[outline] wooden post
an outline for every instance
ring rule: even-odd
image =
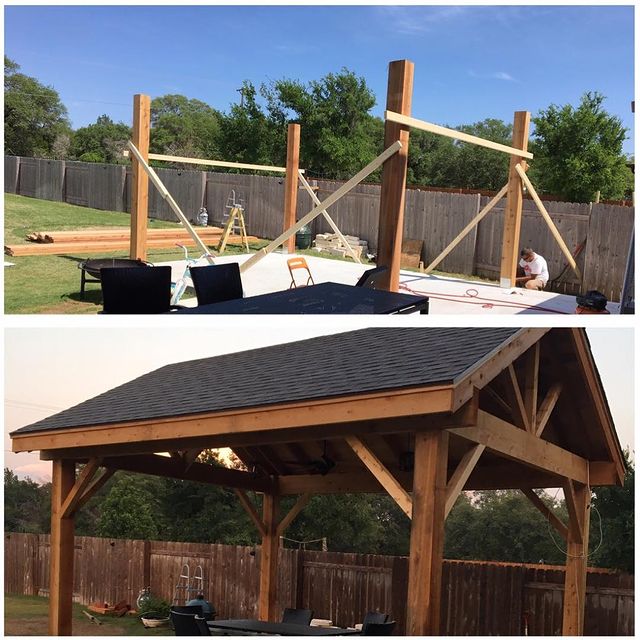
[[[279,497],[272,494],[265,493],[263,499],[263,521],[265,528],[262,537],[260,575],[260,583],[258,616],[260,620],[271,621],[277,621],[278,617],[276,610],[277,570],[277,564],[279,545],[279,537],[277,533],[279,504]]]
[[[391,291],[398,291],[405,199],[405,194],[409,140],[409,127],[386,119],[384,142],[385,149],[398,140],[402,143],[402,149],[383,164],[382,182],[380,198],[379,225],[377,252],[377,266],[386,266],[388,270],[383,275],[381,286]],[[413,84],[414,64],[406,59],[389,63],[388,87],[386,109],[405,115],[410,115]]]
[[[574,483],[573,497],[565,496],[567,500],[575,500],[575,507],[576,527],[568,526],[567,551],[563,611],[563,617],[562,634],[566,636],[583,636],[586,589],[587,565],[591,493],[590,486]]]
[[[407,635],[440,635],[440,616],[442,565],[447,477],[448,431],[430,431],[415,434],[415,463],[413,493],[413,514],[411,532],[409,567],[409,583],[407,603]]]
[[[64,635],[72,635],[72,617],[74,546],[74,515],[65,518],[61,517],[62,507],[75,482],[75,462],[70,460],[54,460],[52,472],[51,503],[50,569],[49,631],[49,635],[55,636]]]
[[[147,221],[148,217],[148,179],[147,175],[136,159],[132,157],[131,221],[130,250],[130,258],[146,260]],[[132,142],[146,161],[148,161],[150,132],[150,96],[137,93],[134,97],[134,104]]]
[[[523,196],[522,183],[515,166],[524,162],[522,158],[513,156],[510,161],[507,197],[504,219],[502,248],[500,272],[500,287],[509,288],[515,286],[515,281],[519,255],[519,247],[522,211],[522,202]],[[517,111],[514,115],[512,146],[527,152],[529,132],[530,113],[525,111]]]
[[[288,124],[287,147],[287,153],[285,187],[284,219],[283,232],[291,227],[296,223],[299,165],[300,135],[300,124]],[[295,253],[295,236],[291,236],[285,243],[283,247],[286,253]]]

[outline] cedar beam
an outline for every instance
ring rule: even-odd
[[[379,215],[379,227],[377,249],[377,266],[385,266],[388,270],[382,276],[381,287],[392,291],[398,291],[402,239],[410,129],[408,125],[402,125],[386,118],[385,123],[384,144],[385,148],[399,140],[403,146],[399,152],[385,163],[383,167]],[[406,59],[389,63],[389,70],[386,109],[407,116],[411,115],[411,107],[413,84],[414,64]]]
[[[295,519],[309,502],[312,497],[310,493],[304,493],[299,498],[283,519],[279,522],[277,529],[277,535],[279,539]]]
[[[568,538],[568,531],[567,527],[532,489],[528,488],[520,488],[521,492],[527,497],[538,510],[559,533],[566,541]]]
[[[447,473],[448,442],[449,434],[444,431],[416,434],[415,449],[415,459],[420,462],[414,468],[413,511],[410,546],[406,634],[415,636],[440,635],[440,618],[442,570]]]
[[[103,473],[97,478],[93,482],[83,493],[76,507],[76,511],[83,507],[95,494],[99,489],[103,487],[110,478],[115,474],[116,470],[114,469],[104,469]]]
[[[49,626],[49,635],[55,636],[64,635],[72,636],[72,608],[74,564],[74,521],[73,516],[63,518],[62,511],[64,503],[75,485],[75,462],[71,460],[54,460],[52,470],[51,505],[50,571]]]
[[[253,504],[244,491],[235,488],[235,493],[244,509],[258,530],[263,538],[267,533],[266,525],[260,517]]]
[[[347,436],[345,439],[347,443],[364,464],[409,518],[412,518],[412,501],[411,497],[404,489],[398,480],[389,471],[371,450],[358,438],[354,436]]]
[[[550,417],[555,407],[561,393],[563,386],[561,382],[555,382],[550,388],[544,398],[536,415],[536,422],[535,436],[540,437],[548,423]]]
[[[286,167],[283,232],[296,224],[296,219],[299,167],[300,139],[300,124],[290,123],[288,126],[287,139],[287,154]],[[295,236],[291,235],[285,242],[283,246],[287,253],[295,253]]]
[[[132,159],[131,223],[130,258],[135,259],[146,260],[147,223],[148,213],[148,178],[138,159]],[[134,97],[133,114],[133,129],[132,133],[133,143],[144,160],[148,160],[149,150],[151,109],[149,96],[137,93]]]
[[[536,342],[527,352],[524,357],[525,363],[524,388],[524,407],[529,433],[536,433],[536,424],[538,397],[539,374],[540,352],[540,343]]]
[[[507,198],[505,208],[500,273],[500,286],[504,288],[514,287],[518,262],[523,197],[522,182],[516,168],[524,162],[524,153],[522,157],[512,156],[510,161]],[[530,118],[530,112],[520,111],[514,114],[514,121],[512,139],[512,146],[527,152]]]
[[[508,380],[507,388],[510,399],[511,412],[516,425],[525,431],[529,431],[529,424],[524,402],[514,366],[511,362],[507,368],[506,373]]]
[[[61,518],[67,518],[73,516],[77,511],[84,492],[90,484],[101,463],[101,458],[93,458],[85,465],[67,496],[61,508]]]
[[[277,573],[277,564],[279,545],[279,538],[277,534],[277,529],[279,502],[278,496],[271,494],[265,494],[263,500],[263,519],[265,530],[262,536],[260,572],[260,584],[258,610],[258,619],[275,622],[278,618],[276,607]]]
[[[574,483],[567,478],[563,484],[563,490],[565,498],[565,502],[569,518],[569,528],[571,540],[582,545],[583,541],[582,520],[580,513],[580,508],[578,496]]]
[[[448,483],[446,489],[445,518],[446,519],[469,478],[485,448],[483,444],[477,444],[466,452],[460,461]]]

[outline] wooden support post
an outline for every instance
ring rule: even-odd
[[[71,460],[54,460],[52,471],[51,504],[50,570],[49,629],[49,635],[55,636],[64,635],[72,635],[72,613],[74,550],[74,516],[62,517],[63,506],[75,483],[75,462]]]
[[[415,461],[413,495],[413,513],[411,533],[409,565],[409,588],[407,602],[407,635],[440,635],[440,618],[442,563],[444,536],[444,521],[447,481],[448,431],[416,432],[415,439]]]
[[[138,161],[132,157],[131,221],[130,250],[130,258],[135,259],[146,260],[147,221],[148,217],[148,179],[147,175]],[[150,96],[137,93],[134,97],[134,105],[132,141],[146,162],[149,154],[150,126]]]
[[[296,219],[299,167],[300,133],[300,125],[293,123],[288,125],[287,146],[287,153],[285,187],[284,217],[283,232],[291,227],[296,223]],[[291,236],[286,241],[283,247],[287,253],[295,253],[295,236]]]
[[[567,500],[574,500],[574,506],[569,510],[570,522],[568,530],[567,551],[563,611],[563,617],[562,634],[568,636],[583,636],[586,588],[589,529],[591,492],[588,485],[573,483],[573,499],[566,496]],[[571,521],[574,516],[576,520],[573,527]],[[579,531],[580,537],[579,541],[577,535]]]
[[[508,188],[504,219],[500,275],[500,287],[509,288],[515,285],[516,272],[518,263],[521,220],[522,216],[522,182],[515,167],[525,161],[520,157],[512,156],[510,162]],[[523,111],[515,112],[512,139],[513,147],[527,151],[529,133],[530,113]]]
[[[524,396],[524,405],[528,427],[528,430],[532,433],[536,433],[536,421],[538,406],[539,363],[540,355],[540,343],[538,342],[530,348],[525,355]]]
[[[402,143],[402,147],[398,153],[384,164],[380,197],[379,226],[377,249],[377,266],[387,266],[387,271],[382,275],[381,286],[391,291],[398,291],[405,202],[406,177],[409,146],[409,127],[386,119],[384,142],[385,149],[398,140]],[[389,63],[388,87],[386,109],[404,115],[411,115],[414,64],[406,59]]]
[[[258,614],[260,620],[276,622],[278,615],[276,608],[277,572],[277,564],[279,544],[279,537],[277,532],[278,524],[279,497],[272,494],[265,493],[263,499],[263,514],[264,532],[262,536],[260,573],[260,584]]]

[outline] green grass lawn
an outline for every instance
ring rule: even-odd
[[[5,607],[5,636],[41,636],[48,635],[48,611],[49,599],[33,596],[5,595],[4,603]],[[124,616],[120,618],[93,614],[102,624],[98,625],[92,622],[83,612],[87,608],[81,605],[73,604],[73,635],[82,636],[144,636],[175,635],[171,628],[155,629],[146,629],[136,616]]]

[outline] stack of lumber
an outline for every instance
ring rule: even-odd
[[[80,254],[98,253],[130,249],[130,228],[110,228],[64,231],[39,231],[28,235],[29,244],[15,245],[5,245],[5,254],[13,256]],[[184,227],[174,229],[148,229],[146,246],[150,249],[172,248],[179,243],[191,248],[197,245]],[[197,234],[207,246],[216,246],[220,240],[223,230],[218,227],[197,228]],[[230,235],[226,242],[230,244],[242,244],[241,236]],[[248,242],[255,242],[259,238],[249,235]]]
[[[318,251],[328,253],[340,257],[350,256],[348,249],[337,234],[325,233],[327,234],[317,234],[315,240],[315,246]],[[367,253],[368,245],[367,241],[354,236],[345,235],[344,238],[357,256],[360,258]]]

